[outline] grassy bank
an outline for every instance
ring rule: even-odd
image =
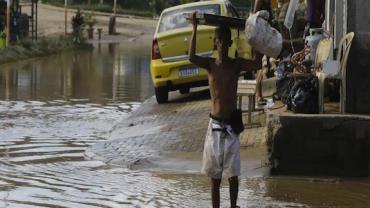
[[[77,45],[73,43],[72,38],[56,37],[49,37],[45,38],[41,38],[37,41],[33,41],[29,39],[25,39],[20,41],[16,44],[4,49],[0,49],[0,64],[1,64],[32,58],[45,56],[58,53],[62,51],[75,49],[82,48],[90,49],[93,47],[90,45],[85,43]]]

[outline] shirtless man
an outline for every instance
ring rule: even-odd
[[[201,57],[196,55],[196,38],[197,26],[196,13],[193,13],[192,19],[193,29],[192,38],[190,43],[189,58],[192,63],[207,70],[212,104],[211,109],[210,120],[204,147],[202,172],[211,178],[212,188],[212,204],[214,208],[220,207],[220,184],[223,173],[228,176],[231,208],[237,207],[237,201],[239,185],[238,178],[240,174],[240,150],[239,135],[243,129],[241,111],[237,111],[237,84],[240,72],[243,70],[248,71],[256,70],[261,68],[261,62],[262,54],[255,58],[256,61],[238,58],[234,59],[228,57],[228,49],[232,44],[230,28],[226,27],[220,27],[216,28],[215,41],[219,57],[218,59],[207,57]]]

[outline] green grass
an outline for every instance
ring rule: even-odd
[[[99,5],[93,5],[91,8],[86,5],[70,5],[69,9],[70,8],[76,9],[79,8],[86,11],[87,10],[97,11],[100,12],[113,13],[112,8],[113,10],[112,6],[108,5],[103,5],[97,4]],[[119,14],[131,15],[135,16],[148,17],[153,17],[153,16],[152,12],[146,11],[141,11],[122,9],[121,7],[117,7],[116,9],[116,13]]]
[[[7,48],[0,49],[0,64],[2,64],[29,58],[45,56],[58,53],[62,51],[75,49],[78,48],[91,48],[92,46],[86,43],[79,44],[77,45],[73,43],[72,38],[65,38],[62,36],[58,37],[46,37],[40,38],[36,41],[29,39],[24,39],[11,46]]]

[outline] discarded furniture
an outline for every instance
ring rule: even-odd
[[[321,69],[322,63],[330,59],[333,59],[333,39],[331,38],[325,38],[320,41],[317,47],[317,49],[315,59],[314,68],[315,72],[317,72],[321,71]],[[318,97],[319,107],[319,113],[323,113],[323,105],[320,105],[320,103],[323,103],[324,95],[322,96],[319,95]],[[320,86],[323,87],[323,85]]]
[[[256,127],[260,127],[262,125],[259,123],[252,123],[252,112],[256,110],[255,107],[255,97],[257,86],[257,81],[255,80],[238,80],[237,96],[238,98],[238,107],[241,111],[242,109],[242,100],[243,96],[249,97],[248,98],[248,120],[246,125],[245,123],[245,127],[248,128]]]
[[[333,39],[331,38],[327,38],[320,40],[320,41],[317,47],[315,58],[314,68],[317,69],[319,68],[321,63],[329,59],[333,59]]]
[[[317,71],[316,74],[319,79],[319,112],[322,113],[324,112],[324,85],[326,79],[337,79],[341,81],[340,88],[340,112],[345,114],[346,110],[346,81],[347,65],[348,57],[354,36],[353,31],[344,36],[341,40],[339,44],[337,56],[335,60],[328,59],[328,60],[322,62],[321,66],[321,70]],[[319,46],[320,48],[320,43]]]

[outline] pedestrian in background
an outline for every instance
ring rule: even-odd
[[[267,75],[271,76],[271,68],[270,57],[264,56],[263,60],[262,58],[263,63],[261,69],[258,70],[256,74],[257,90],[256,88],[257,94],[257,101],[258,105],[266,105],[267,101],[263,96],[263,91],[262,86],[263,82],[263,78]],[[273,15],[271,3],[271,0],[256,0],[254,9],[254,13],[258,12],[263,10],[268,11],[269,15],[268,21],[271,25],[274,18]]]

